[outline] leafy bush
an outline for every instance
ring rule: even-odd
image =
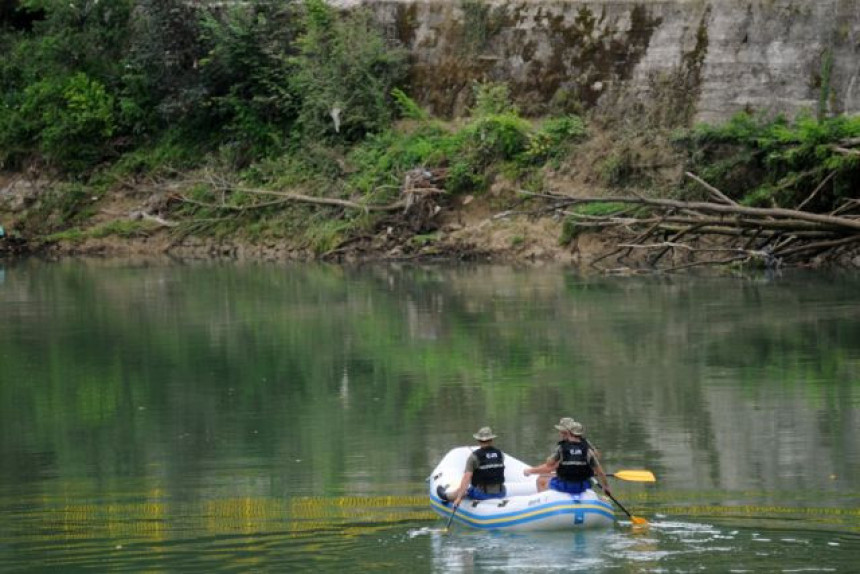
[[[133,3],[129,0],[110,2],[85,1],[79,4],[52,0],[28,0],[20,2],[20,9],[26,11],[34,20],[21,32],[0,30],[0,45],[5,56],[0,63],[0,159],[8,166],[17,167],[29,157],[42,155],[54,166],[74,171],[87,169],[109,151],[106,139],[119,131],[115,91],[122,66],[126,23]]]
[[[801,204],[818,186],[822,186],[815,200],[806,206],[817,211],[834,209],[844,199],[852,196],[860,183],[860,159],[856,155],[839,153],[838,149],[840,142],[860,137],[860,116],[841,116],[820,121],[808,115],[801,115],[792,123],[782,117],[770,118],[742,113],[721,126],[697,126],[689,138],[691,168],[732,198],[749,205],[794,207]]]
[[[496,160],[505,160],[512,159],[526,150],[529,140],[531,126],[527,121],[512,113],[478,117],[465,131],[465,146],[467,151],[477,160],[480,165],[485,166]]]
[[[129,112],[127,119],[130,133],[137,135],[156,133],[165,129],[175,130],[195,124],[217,129],[220,124],[213,121],[211,108],[205,99],[211,94],[212,87],[205,84],[200,62],[204,61],[211,45],[204,34],[202,21],[207,17],[202,7],[180,0],[139,0],[127,24],[128,48],[124,56],[121,90],[121,107]]]
[[[532,162],[542,162],[562,155],[569,150],[569,145],[585,137],[587,133],[584,122],[579,116],[570,115],[557,118],[551,118],[545,121],[539,130],[531,135],[526,152],[527,158]]]
[[[208,97],[209,113],[224,122],[226,140],[237,164],[245,165],[253,159],[284,148],[299,112],[301,97],[293,91],[288,80],[295,71],[295,67],[288,59],[297,32],[292,5],[283,6],[277,3],[257,3],[251,7],[239,5],[227,8],[222,12],[204,12],[201,21],[202,38],[209,51],[200,62],[201,80]]]
[[[350,164],[355,168],[356,172],[349,180],[350,186],[363,194],[373,193],[380,189],[397,190],[401,184],[402,178],[407,171],[416,167],[432,167],[444,165],[455,152],[457,143],[450,134],[434,124],[425,124],[414,130],[402,132],[390,131],[367,138],[363,143],[355,148],[349,157]]]
[[[392,118],[390,100],[391,89],[406,76],[406,56],[402,49],[386,45],[381,35],[375,27],[371,14],[365,9],[356,9],[342,18],[321,0],[309,0],[305,3],[304,32],[297,40],[298,55],[289,60],[297,68],[291,79],[292,88],[302,97],[298,121],[304,139],[355,142],[368,133],[380,132],[389,126]]]
[[[485,83],[474,83],[473,88],[475,103],[471,111],[471,115],[475,117],[481,117],[495,115],[511,114],[515,115],[519,112],[511,100],[508,84],[487,82]]]
[[[47,160],[62,168],[77,171],[88,169],[100,160],[108,150],[107,140],[115,131],[115,101],[99,81],[89,78],[83,73],[78,73],[66,78],[54,79],[44,79],[28,86],[24,92],[24,101],[18,113],[18,129],[14,136],[33,143]]]
[[[427,112],[420,107],[415,101],[399,88],[394,88],[391,93],[392,97],[400,112],[401,117],[418,120],[426,120],[428,116]]]

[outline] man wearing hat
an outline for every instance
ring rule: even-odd
[[[582,424],[569,417],[564,417],[555,427],[559,432],[560,439],[554,452],[543,465],[524,469],[524,475],[539,474],[545,474],[555,471],[557,475],[549,481],[549,488],[571,494],[579,494],[592,487],[591,477],[596,476],[604,491],[609,495],[610,491],[606,476],[593,449],[583,436],[584,429]]]
[[[502,451],[493,446],[493,440],[496,436],[490,427],[484,427],[472,436],[478,441],[479,447],[467,459],[466,468],[453,505],[458,506],[463,498],[467,497],[477,500],[483,500],[495,498],[503,498],[507,495],[504,483],[504,455]]]

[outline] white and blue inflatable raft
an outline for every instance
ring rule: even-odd
[[[524,477],[523,471],[528,465],[505,453],[505,483],[507,494],[506,498],[480,501],[465,498],[453,518],[457,523],[474,528],[517,531],[569,530],[604,528],[612,525],[615,519],[612,504],[592,490],[588,490],[576,496],[551,490],[537,492],[537,476]],[[428,486],[431,508],[447,520],[453,511],[453,503],[444,500],[438,495],[439,487],[452,500],[462,479],[468,457],[476,447],[458,447],[447,453],[428,478]]]

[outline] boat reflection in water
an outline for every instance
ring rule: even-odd
[[[608,555],[611,547],[617,547],[624,537],[613,529],[594,531],[545,532],[513,533],[509,532],[468,530],[461,528],[448,533],[435,533],[432,540],[433,572],[448,572],[529,571],[555,571],[563,566],[566,571],[594,571],[611,563]]]

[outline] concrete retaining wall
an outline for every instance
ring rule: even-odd
[[[743,109],[780,112],[793,116],[803,111],[834,113],[860,113],[860,0],[717,0],[709,2],[698,0],[576,0],[536,2],[500,2],[495,0],[419,1],[381,0],[367,3],[384,25],[388,35],[401,41],[412,53],[411,95],[440,115],[456,115],[464,112],[474,81],[505,81],[526,113],[597,108],[621,114],[645,114],[654,122],[669,125],[685,125],[695,121],[718,122]],[[337,3],[345,8],[355,4],[349,0]]]

